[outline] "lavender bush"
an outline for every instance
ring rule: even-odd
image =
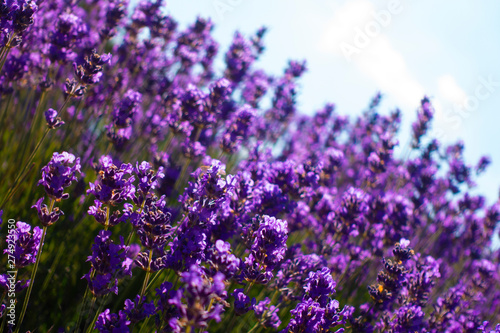
[[[404,156],[394,155],[402,115],[398,110],[386,115],[377,110],[382,95],[375,96],[361,116],[353,119],[338,114],[330,103],[310,117],[298,112],[299,81],[307,67],[305,61],[290,61],[280,76],[272,76],[258,68],[258,59],[264,50],[265,27],[249,37],[237,32],[225,54],[211,35],[212,20],[200,17],[186,29],[165,13],[163,0],[130,3],[126,0],[0,0],[0,155],[0,203],[2,260],[0,314],[2,332],[327,332],[500,332],[500,250],[492,248],[492,238],[500,220],[500,204],[487,205],[484,196],[472,194],[476,178],[491,163],[486,156],[473,166],[463,159],[464,143],[445,146],[428,135],[434,112],[431,99],[423,96]],[[223,71],[214,67],[217,57],[225,63]]]

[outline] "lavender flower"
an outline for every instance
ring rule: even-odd
[[[400,243],[396,243],[395,247],[393,251],[395,257],[394,261],[390,259],[383,259],[384,269],[380,271],[377,277],[378,285],[369,286],[369,293],[376,304],[382,305],[386,306],[392,302],[397,295],[406,284],[406,275],[408,271],[404,264],[409,259],[414,255],[413,250],[408,247],[410,241],[402,239]]]
[[[123,312],[125,312],[127,316],[131,323],[136,323],[154,314],[155,312],[155,306],[153,301],[149,302],[145,302],[145,297],[141,298],[138,294],[133,301],[129,299],[126,300]]]
[[[87,192],[87,194],[93,194],[102,204],[113,204],[121,202],[128,199],[132,199],[135,192],[134,179],[133,175],[127,178],[125,177],[132,174],[133,168],[131,164],[122,164],[118,167],[114,165],[110,156],[102,156],[96,169],[98,172],[98,179],[93,183],[89,183],[90,188]]]
[[[259,262],[260,262],[266,266],[273,267],[283,259],[285,253],[287,236],[288,232],[287,227],[287,223],[288,222],[265,215],[261,217],[257,217],[256,222],[258,226],[257,230],[252,234],[253,242],[251,245],[251,252],[253,257]]]
[[[217,240],[214,245],[210,252],[208,261],[212,269],[212,273],[219,272],[224,274],[226,278],[230,278],[234,276],[238,271],[240,267],[240,259],[230,252],[230,244],[221,240]]]
[[[251,308],[251,299],[245,294],[243,289],[235,289],[232,295],[234,298],[234,309],[236,314],[238,315],[242,315],[249,311]]]
[[[278,316],[278,309],[275,305],[270,305],[269,297],[252,306],[256,317],[263,326],[267,328],[272,328],[276,329],[280,326],[281,322]]]
[[[55,152],[47,165],[42,168],[42,178],[37,184],[42,185],[50,198],[58,201],[62,199],[66,199],[70,196],[68,193],[64,193],[65,188],[69,187],[73,181],[77,180],[76,172],[81,173],[80,158],[77,158],[72,154],[66,152],[60,153]]]
[[[185,323],[194,327],[204,328],[210,320],[220,321],[220,316],[223,310],[220,302],[225,298],[227,294],[225,290],[224,279],[224,275],[219,273],[214,276],[212,283],[207,280],[202,273],[199,267],[191,266],[190,270],[181,274],[181,280],[184,285],[184,289],[176,291],[170,299],[169,304],[173,305],[179,313],[179,317],[175,320],[178,325]],[[209,306],[213,298],[215,301],[213,305]]]
[[[166,176],[163,172],[164,168],[160,166],[156,172],[152,169],[150,164],[144,160],[141,164],[137,163],[134,171],[137,176],[139,181],[138,190],[134,199],[135,203],[140,207],[144,201],[151,192],[156,189],[159,185],[160,180]]]
[[[96,238],[92,248],[92,255],[86,259],[92,264],[91,270],[87,274],[82,277],[87,280],[91,292],[95,295],[104,295],[110,292],[118,293],[118,279],[126,275],[131,275],[130,266],[127,262],[126,254],[129,249],[123,243],[123,238],[121,238],[121,244],[115,244],[110,238],[112,232],[101,230]]]
[[[335,288],[336,284],[331,275],[330,271],[327,267],[323,267],[320,271],[314,272],[310,272],[308,278],[305,280],[304,289],[308,296],[318,301],[324,306],[324,299],[335,292]]]
[[[5,274],[1,274],[0,277],[0,287],[5,290],[3,291],[8,293],[10,288],[10,283],[13,278],[14,280],[14,275]],[[25,289],[29,286],[30,280],[16,280],[15,282],[14,289],[14,293],[18,293]]]
[[[231,123],[227,127],[227,131],[223,135],[220,145],[221,147],[226,153],[231,154],[236,152],[243,141],[246,140],[250,133],[251,124],[255,116],[254,110],[247,106],[243,106],[234,116],[234,118]]]
[[[28,287],[17,328],[19,332],[28,305],[37,309],[37,316],[26,316],[26,327],[51,328],[42,318],[52,318],[55,324],[78,332],[83,329],[117,333],[140,329],[144,332],[244,331],[323,332],[499,332],[492,321],[500,314],[499,253],[493,241],[500,221],[500,204],[487,205],[488,199],[474,188],[491,159],[484,157],[474,163],[466,160],[463,141],[447,146],[432,136],[430,129],[435,112],[428,97],[422,99],[410,130],[410,153],[395,153],[403,126],[401,110],[382,112],[382,93],[377,93],[356,118],[339,114],[334,104],[328,102],[313,115],[300,113],[301,79],[307,69],[307,61],[289,61],[278,76],[258,68],[265,46],[265,27],[248,36],[237,32],[223,55],[223,69],[215,62],[221,47],[213,37],[214,21],[200,16],[184,28],[169,14],[164,1],[96,0],[0,0],[0,96],[5,130],[0,137],[1,172],[4,182],[0,218],[26,216],[26,203],[35,208],[44,230],[65,214],[68,222],[48,238],[44,256],[37,267],[47,272],[46,282],[31,294],[33,283],[23,277],[30,272],[19,271],[13,293]],[[19,268],[33,263],[42,250],[41,230],[9,218],[4,251]],[[42,167],[42,184],[50,200],[33,198],[31,168],[56,147],[70,147],[73,154],[56,152],[47,166]],[[0,276],[0,290],[8,292],[0,304],[0,315],[8,315],[12,289],[10,273]],[[96,226],[85,228],[89,216],[103,226],[92,245],[85,243]],[[95,312],[95,302],[124,301],[124,307]],[[91,245],[89,270],[82,272],[78,260]],[[83,310],[74,328],[63,318],[74,318],[77,307]],[[65,124],[56,110],[67,111],[73,120]],[[65,294],[52,291],[51,284],[65,286]],[[131,277],[136,266],[148,273]],[[92,179],[91,159],[99,159]],[[77,178],[80,169],[89,179]],[[225,4],[217,2],[218,9],[226,10]],[[65,131],[51,131],[64,125]],[[80,298],[85,294],[95,301]]]
[[[42,230],[38,227],[34,227],[33,230],[29,224],[20,221],[16,223],[16,227],[13,232],[8,234],[9,240],[9,247],[3,251],[6,254],[13,256],[16,268],[21,268],[29,265],[35,263],[37,254],[40,248],[40,243],[42,236]]]
[[[111,60],[111,55],[107,54],[99,55],[96,50],[91,50],[90,55],[86,55],[83,60],[78,64],[73,62],[74,73],[77,78],[82,85],[93,85],[99,82],[99,81],[102,76],[103,65],[107,63],[109,64]]]
[[[113,122],[116,127],[121,128],[129,126],[132,122],[132,118],[137,111],[138,106],[141,102],[143,96],[138,92],[132,90],[128,90],[125,94],[119,105],[114,109],[113,114]]]
[[[311,299],[309,299],[304,301],[297,304],[296,308],[290,311],[292,318],[285,331],[283,332],[320,332],[324,321],[325,309],[320,307],[319,303],[315,302]]]
[[[148,249],[158,248],[162,248],[170,237],[172,232],[171,218],[172,214],[171,213],[166,205],[165,197],[163,195],[161,198],[147,199],[145,203],[142,211],[136,220],[131,221],[134,226],[142,244]]]
[[[397,332],[419,331],[421,332],[426,329],[425,324],[424,317],[425,315],[422,309],[418,306],[410,304],[402,307],[397,311],[395,321],[391,323],[391,327],[392,331]]]
[[[233,41],[228,51],[225,56],[225,60],[227,68],[225,74],[228,79],[236,84],[238,84],[244,77],[255,59],[255,56],[252,51],[251,45],[238,31],[234,36]]]
[[[35,208],[37,211],[38,216],[43,226],[49,226],[56,222],[59,219],[60,215],[64,214],[58,207],[54,207],[51,212],[45,203],[43,205],[44,198],[40,198],[35,205],[31,206],[31,208]]]
[[[412,144],[414,148],[419,147],[422,136],[426,133],[429,127],[430,121],[433,119],[434,111],[431,105],[430,100],[425,96],[421,101],[421,107],[418,113],[417,117],[418,117],[417,121],[412,125],[413,133],[413,142]]]
[[[45,117],[47,124],[47,125],[50,129],[54,129],[59,127],[65,124],[66,123],[60,119],[62,118],[58,117],[57,118],[58,113],[57,111],[51,108],[50,108],[44,113]]]
[[[12,19],[13,27],[15,33],[22,35],[25,30],[34,23],[34,15],[38,8],[37,4],[31,0],[23,0],[25,1],[20,1],[20,5],[18,10],[14,12]]]
[[[130,332],[128,327],[131,323],[127,318],[126,312],[120,310],[118,314],[110,313],[110,309],[107,309],[99,315],[95,325],[95,329],[96,329],[101,333],[109,333],[126,332]]]
[[[332,300],[325,306],[323,306],[309,298],[298,303],[295,309],[291,310],[292,318],[286,329],[281,332],[319,332],[328,331],[332,328],[337,327],[346,323],[346,319],[352,315],[354,308],[347,306],[340,310],[338,301]],[[345,328],[339,328],[334,332],[343,332]]]

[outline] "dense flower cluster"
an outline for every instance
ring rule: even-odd
[[[80,159],[75,157],[74,155],[66,152],[60,153],[55,152],[52,158],[46,166],[42,168],[42,178],[38,184],[43,186],[49,198],[57,200],[65,199],[69,198],[69,194],[63,192],[65,188],[71,185],[71,183],[77,179],[76,172],[80,173]]]
[[[115,244],[110,238],[112,232],[101,230],[96,238],[92,247],[92,255],[87,259],[92,265],[91,270],[84,277],[89,283],[89,290],[95,295],[102,295],[111,292],[118,293],[118,277],[122,277],[126,275],[131,275],[131,267],[133,260],[127,257],[128,248],[123,245],[123,239],[121,240],[122,244]]]
[[[266,27],[249,36],[237,31],[225,51],[212,36],[214,22],[201,16],[185,28],[168,15],[162,0],[81,0],[0,0],[0,152],[2,157],[0,190],[1,268],[12,262],[17,274],[14,284],[8,272],[0,272],[1,296],[15,291],[19,314],[15,327],[5,319],[0,330],[79,332],[378,332],[500,332],[500,250],[492,241],[499,231],[500,204],[477,194],[475,180],[492,163],[487,156],[472,165],[465,160],[463,142],[447,145],[429,136],[435,112],[430,98],[422,96],[408,145],[401,147],[398,140],[402,114],[397,110],[386,115],[378,110],[382,95],[378,93],[360,116],[352,119],[337,113],[332,103],[307,116],[299,105],[300,79],[307,70],[307,62],[291,60],[279,75],[258,69],[258,61],[265,48]],[[0,317],[6,318],[11,296],[0,298]],[[14,220],[20,219],[40,223],[42,228]]]

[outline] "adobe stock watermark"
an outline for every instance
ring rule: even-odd
[[[212,3],[215,10],[217,19],[220,21],[224,20],[226,13],[231,12],[244,1],[242,0],[213,0]]]
[[[458,130],[463,121],[471,116],[472,113],[478,110],[481,102],[487,100],[491,95],[497,91],[500,86],[500,81],[495,81],[491,74],[486,78],[480,76],[478,79],[479,83],[474,90],[473,94],[468,95],[464,98],[463,102],[454,104],[451,111],[444,113],[444,121],[452,130]],[[441,127],[432,130],[432,133],[435,138],[439,140],[446,140],[448,136],[445,129]]]
[[[357,27],[353,29],[355,34],[350,43],[343,41],[338,45],[347,62],[351,62],[353,55],[361,53],[361,51],[369,46],[373,39],[377,38],[381,33],[383,28],[387,27],[391,24],[393,17],[402,13],[404,8],[401,0],[390,0],[387,5],[387,9],[382,9],[371,13],[372,20],[366,22],[363,28]]]
[[[15,326],[16,314],[16,297],[15,292],[17,272],[15,258],[14,254],[15,250],[15,239],[16,221],[13,219],[8,219],[8,233],[6,239],[7,244],[7,248],[6,252],[8,255],[7,261],[8,259],[7,266],[10,271],[7,271],[8,279],[7,277],[8,285],[7,298],[7,302],[4,315],[6,316],[8,325]]]

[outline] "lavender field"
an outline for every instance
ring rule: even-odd
[[[165,0],[44,0],[0,0],[0,249],[0,332],[99,332],[103,333],[200,332],[367,332],[500,333],[500,248],[492,242],[499,232],[500,202],[489,204],[475,183],[492,162],[487,155],[476,161],[465,161],[463,141],[450,145],[431,135],[434,116],[433,97],[423,95],[408,137],[402,137],[402,111],[381,109],[382,93],[376,94],[357,118],[339,113],[332,101],[309,116],[300,110],[301,78],[308,69],[306,60],[289,60],[277,76],[260,69],[259,59],[266,50],[266,27],[256,27],[253,35],[235,32],[231,45],[224,49],[213,36],[214,20],[200,16],[186,28],[167,12]]]

